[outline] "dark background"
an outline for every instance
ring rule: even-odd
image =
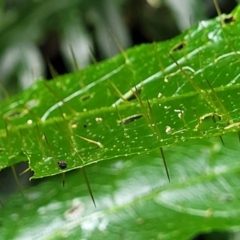
[[[30,0],[2,0],[0,5],[0,84],[6,88],[8,93],[12,94],[31,85],[36,80],[40,78],[51,79],[54,74],[62,74],[76,70],[76,61],[79,68],[83,68],[95,61],[99,61],[113,56],[119,53],[119,46],[124,49],[143,43],[166,40],[175,36],[200,20],[211,18],[217,15],[214,4],[212,0],[123,0],[73,0],[69,1],[61,0],[40,0],[36,1]],[[222,12],[228,13],[237,5],[237,0],[218,0]],[[4,97],[3,91],[0,92],[0,99]]]

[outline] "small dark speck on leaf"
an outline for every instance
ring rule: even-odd
[[[67,163],[64,161],[58,161],[58,165],[60,169],[65,169],[67,167]]]

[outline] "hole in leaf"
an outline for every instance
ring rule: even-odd
[[[126,98],[127,101],[131,101],[137,98],[137,95],[138,97],[141,93],[142,89],[135,89],[137,90],[133,91],[131,95]]]
[[[141,114],[135,114],[137,115],[133,115],[119,121],[117,122],[120,124],[128,124],[136,120],[141,118],[142,117],[144,116]]]
[[[170,51],[170,53],[176,52],[182,50],[186,45],[186,43],[185,42],[181,42],[177,44],[173,47],[172,48]]]
[[[225,16],[223,19],[223,21],[225,24],[229,24],[234,22],[235,21],[235,17],[232,15],[227,15],[229,16]]]
[[[91,99],[91,95],[89,94],[90,95],[85,95],[81,97],[81,101],[85,101],[89,99],[90,97]]]
[[[24,111],[16,110],[12,110],[8,112],[3,115],[3,117],[7,119],[11,119],[23,116],[24,115]]]

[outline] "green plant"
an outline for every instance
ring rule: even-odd
[[[91,63],[91,50],[95,49],[98,53],[99,57],[109,57],[117,54],[117,48],[112,40],[106,44],[106,40],[109,36],[107,29],[118,38],[121,45],[126,48],[130,46],[130,40],[121,17],[120,16],[120,6],[127,0],[119,1],[102,0],[101,2],[96,0],[84,1],[79,0],[65,1],[46,0],[32,1],[25,0],[19,1],[15,1],[3,0],[0,5],[0,35],[2,36],[0,40],[0,66],[1,76],[0,80],[9,91],[16,92],[18,88],[26,88],[31,85],[33,81],[47,75],[46,62],[51,64],[61,73],[75,69],[70,49],[71,48],[75,50],[74,56],[78,63],[78,66],[83,68]],[[56,59],[59,54],[63,62],[61,68],[56,63]],[[115,20],[113,25],[110,16],[113,15]]]
[[[24,191],[24,197],[14,196],[1,211],[1,234],[6,239],[22,238],[57,239],[68,238],[77,239],[118,239],[187,239],[200,232],[207,232],[213,230],[239,230],[239,186],[238,141],[236,136],[240,126],[238,102],[239,94],[239,29],[240,7],[230,15],[225,15],[213,20],[202,22],[170,41],[134,47],[114,58],[92,66],[79,72],[59,77],[49,83],[42,81],[35,83],[32,87],[13,98],[8,99],[0,105],[0,168],[4,168],[25,160],[29,160],[29,166],[34,172],[33,178],[44,178],[62,173],[66,174],[66,187],[62,189],[59,178],[54,177],[40,185]],[[83,180],[79,180],[78,167],[86,170],[95,199],[98,208],[94,208]],[[165,170],[166,160],[172,183],[168,183]],[[66,161],[68,167],[64,169],[59,168],[58,161]],[[13,220],[17,221],[17,227],[9,231]]]

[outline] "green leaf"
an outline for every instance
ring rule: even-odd
[[[239,107],[233,99],[238,99],[239,95],[239,47],[239,21],[240,8],[236,8],[232,15],[202,22],[181,35],[167,42],[144,45],[133,48],[112,59],[92,66],[82,71],[57,78],[53,82],[49,83],[42,81],[35,83],[31,88],[15,97],[3,102],[0,107],[0,129],[1,169],[23,160],[29,160],[30,167],[35,173],[34,178],[44,177],[57,174],[64,171],[58,167],[57,161],[66,161],[68,166],[66,172],[98,161],[150,152],[161,147],[188,140],[223,135],[228,132],[238,131],[240,127],[239,113]]]
[[[191,149],[188,142],[182,143],[166,148],[166,154],[173,183],[168,184],[164,171],[162,162],[159,156],[159,152],[154,151],[149,154],[143,154],[129,158],[121,158],[110,161],[105,161],[86,167],[88,175],[95,197],[97,208],[94,208],[79,169],[66,175],[66,186],[62,187],[60,177],[52,178],[37,186],[24,191],[24,199],[19,194],[6,203],[0,214],[0,230],[2,239],[89,239],[142,239],[183,240],[190,239],[197,234],[214,230],[232,230],[236,231],[240,229],[239,216],[239,202],[240,196],[239,185],[239,143],[235,134],[224,136],[226,146],[222,145],[218,138],[198,140],[191,140]],[[16,224],[12,227],[13,220]]]

